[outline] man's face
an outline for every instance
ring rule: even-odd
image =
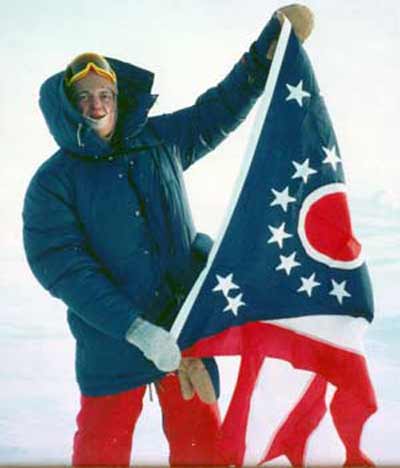
[[[87,120],[89,124],[98,135],[104,139],[110,139],[114,131],[117,119],[117,99],[115,86],[110,80],[91,71],[83,78],[76,82],[73,86],[73,97],[75,104],[82,114]]]

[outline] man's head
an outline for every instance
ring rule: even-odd
[[[72,99],[74,104],[86,119],[88,123],[99,136],[104,139],[110,139],[115,129],[117,118],[117,84],[116,75],[109,63],[105,58],[97,54],[91,53],[80,54],[68,66],[65,73],[65,84]]]

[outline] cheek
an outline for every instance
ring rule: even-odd
[[[109,130],[113,128],[116,124],[117,118],[117,112],[115,108],[115,106],[110,106],[110,107],[106,109],[107,113],[106,120],[106,125]]]
[[[88,113],[89,107],[89,103],[85,102],[78,102],[77,105],[78,110],[84,115],[86,115]]]
[[[105,107],[108,114],[115,114],[116,112],[116,105],[113,101],[112,103],[106,104]]]

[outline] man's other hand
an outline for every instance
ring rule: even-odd
[[[314,16],[311,10],[307,6],[298,4],[293,4],[277,9],[276,14],[282,25],[285,17],[291,22],[294,31],[301,44],[309,37],[314,27]],[[274,41],[271,45],[268,51],[267,56],[268,59],[272,60],[276,47],[277,41]]]

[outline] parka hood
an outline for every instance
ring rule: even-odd
[[[154,77],[154,73],[125,62],[107,57],[107,59],[116,73],[118,85],[118,119],[115,138],[112,147],[109,142],[102,140],[90,127],[80,113],[69,100],[64,84],[64,71],[57,73],[46,80],[41,87],[39,104],[49,129],[60,148],[81,157],[94,158],[104,157],[114,152],[116,147],[120,150],[131,147],[133,143],[133,137],[139,133],[146,123],[149,111],[158,96],[151,93]]]

